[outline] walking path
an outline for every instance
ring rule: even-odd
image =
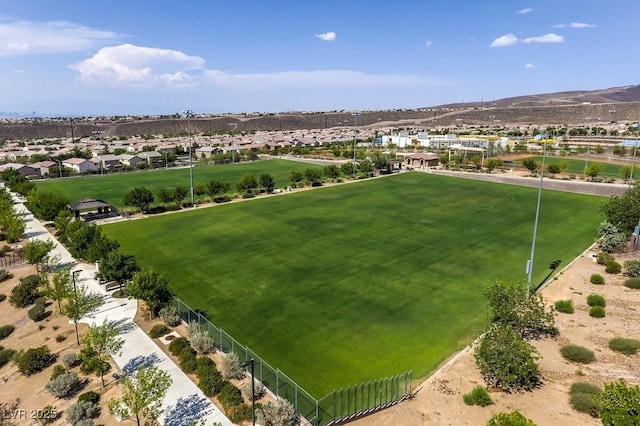
[[[57,257],[60,264],[67,265],[75,265],[73,269],[81,271],[76,279],[76,284],[86,286],[90,292],[105,295],[105,304],[80,321],[89,324],[102,324],[105,319],[110,322],[116,322],[121,328],[120,336],[125,340],[121,354],[112,358],[124,374],[134,373],[139,368],[154,365],[167,372],[172,377],[172,383],[162,404],[164,412],[160,418],[160,423],[169,426],[183,426],[202,423],[209,425],[215,423],[225,426],[234,425],[200,390],[190,379],[153,341],[134,321],[137,308],[137,300],[115,299],[109,296],[106,291],[94,278],[96,271],[96,265],[77,262],[70,254],[48,231],[43,224],[28,211],[19,197],[14,194],[16,212],[23,213],[26,226],[25,233],[28,239],[50,240],[54,242],[54,248],[51,255]]]

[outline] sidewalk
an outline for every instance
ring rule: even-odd
[[[109,296],[94,278],[96,271],[96,265],[77,262],[70,254],[51,234],[39,220],[35,219],[16,195],[12,194],[15,200],[14,209],[24,217],[26,226],[25,234],[28,239],[52,240],[55,244],[51,256],[57,256],[60,264],[75,265],[74,270],[81,270],[76,280],[77,285],[85,285],[90,292],[105,295],[105,304],[80,321],[89,324],[101,324],[105,320],[118,323],[122,330],[120,335],[125,341],[120,355],[113,358],[115,362],[124,373],[133,373],[140,367],[155,365],[170,374],[173,381],[162,404],[164,412],[159,419],[160,423],[169,426],[189,426],[193,421],[195,425],[217,423],[224,426],[234,425],[200,390],[180,368],[161,350],[157,346],[149,336],[135,324],[134,319],[137,308],[137,300],[115,299]]]

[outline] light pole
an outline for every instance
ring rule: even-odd
[[[189,161],[190,183],[190,192],[191,206],[195,208],[194,199],[193,175],[193,165],[191,132],[190,123],[190,118],[194,116],[193,110],[186,110],[182,113],[187,119],[188,130],[189,150]]]
[[[72,270],[72,279],[74,290],[74,320],[76,335],[77,345],[79,346],[80,344],[77,324],[79,320],[78,315],[79,317],[78,306],[78,299],[76,279],[76,275],[80,273],[82,271],[78,270],[74,270],[73,272]]]
[[[55,160],[58,162],[59,166],[59,175],[61,179],[63,177],[63,173],[62,164],[61,160]]]
[[[255,426],[255,404],[254,381],[254,358],[251,358],[251,359],[244,362],[240,365],[243,369],[250,365],[251,369],[250,368],[251,374],[251,391],[252,413],[252,425]]]
[[[237,123],[228,123],[229,126],[233,126],[232,135],[231,133],[232,139],[232,143],[231,147],[232,155],[232,164],[236,163],[235,162],[235,143],[233,142],[234,140],[234,132],[237,127]]]
[[[353,160],[353,179],[355,179],[356,169],[356,156],[357,136],[357,117],[361,114],[357,111],[355,111],[350,114],[354,116],[354,139]]]
[[[544,143],[543,150],[543,159],[542,161],[540,178],[538,194],[536,211],[532,243],[531,249],[530,258],[527,262],[526,266],[527,278],[527,297],[529,297],[531,293],[531,284],[533,268],[537,231],[540,209],[541,199],[543,184],[544,170],[546,155],[546,143]]]
[[[590,151],[590,147],[593,129],[593,124],[589,124],[589,131],[588,144],[585,161],[584,173],[585,179],[586,177],[587,170],[588,164],[588,160]],[[587,117],[587,121],[591,123],[594,121],[598,120],[598,118],[592,117]]]
[[[639,142],[640,122],[639,123],[635,123],[636,131],[636,139],[634,144],[634,148],[629,178],[628,187],[631,188],[632,184],[636,155],[638,143]],[[624,145],[623,148],[624,150]]]

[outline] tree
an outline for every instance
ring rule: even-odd
[[[80,220],[75,220],[67,225],[65,232],[65,237],[67,244],[67,248],[74,258],[80,258],[92,262],[97,261],[106,256],[110,251],[115,250],[119,247],[119,242],[109,239],[102,233],[102,229],[93,223],[88,224]]]
[[[604,167],[605,166],[600,163],[595,163],[595,162],[589,164],[586,169],[585,174],[591,178],[592,179],[596,177],[601,173],[604,171]]]
[[[51,284],[47,278],[44,288],[42,290],[42,294],[47,297],[53,299],[57,302],[59,312],[63,313],[61,302],[68,297],[72,291],[71,276],[71,267],[65,267],[55,270],[52,277],[52,282]]]
[[[529,170],[531,174],[533,174],[538,170],[539,166],[538,162],[537,162],[532,158],[526,158],[522,160],[522,165]]]
[[[600,413],[603,424],[607,426],[624,425],[640,425],[640,386],[634,386],[628,387],[623,380],[605,384],[604,389],[600,397],[602,408]]]
[[[372,176],[374,171],[374,165],[369,160],[365,159],[358,164],[358,170],[364,174],[368,177]]]
[[[547,172],[553,176],[554,176],[557,174],[561,173],[561,169],[559,164],[554,164],[552,163],[547,165]]]
[[[220,194],[224,194],[230,190],[231,186],[229,182],[216,180],[210,180],[206,185],[206,192],[209,196],[213,198]]]
[[[129,254],[124,254],[117,250],[114,250],[109,252],[106,256],[101,259],[98,277],[105,282],[114,281],[123,284],[133,278],[134,274],[140,270],[134,256]]]
[[[265,173],[260,175],[259,180],[260,186],[264,188],[267,193],[272,193],[275,188],[275,181],[272,175],[267,173]]]
[[[601,208],[601,212],[606,216],[606,220],[617,227],[620,231],[624,232],[629,236],[637,224],[640,217],[640,186],[633,186],[620,196],[613,196],[604,203]]]
[[[136,207],[143,212],[147,211],[150,205],[154,201],[154,197],[151,191],[144,187],[136,187],[131,190],[125,194],[124,199],[124,204],[127,206],[131,206]]]
[[[340,168],[334,164],[332,164],[325,167],[323,171],[325,176],[326,176],[333,180],[338,178],[340,176],[341,172],[340,173]]]
[[[503,165],[503,161],[498,159],[488,159],[485,163],[485,167],[490,174],[495,168],[500,167]]]
[[[250,193],[258,187],[258,181],[254,175],[250,173],[245,173],[237,184],[237,191]]]
[[[67,210],[62,210],[54,219],[54,224],[57,231],[56,235],[61,243],[66,243],[66,234],[65,234],[67,226],[72,222],[73,218],[71,211]]]
[[[27,198],[30,211],[39,219],[46,221],[52,221],[60,212],[68,209],[68,205],[69,203],[67,199],[57,194],[35,190],[30,192]]]
[[[14,243],[20,240],[24,234],[26,227],[25,220],[20,216],[14,212],[8,212],[3,214],[0,218],[0,222],[5,229],[5,234],[7,242]]]
[[[103,297],[94,293],[89,293],[87,287],[83,285],[79,285],[74,282],[73,287],[67,296],[67,303],[63,307],[62,311],[70,320],[74,322],[76,335],[77,344],[80,344],[78,329],[77,325],[80,319],[99,307],[104,303]]]
[[[26,246],[23,252],[23,256],[26,262],[33,265],[36,265],[36,270],[38,274],[47,271],[49,263],[49,256],[54,247],[54,242],[51,240],[32,239]]]
[[[312,186],[317,185],[320,181],[322,178],[322,172],[320,169],[312,168],[307,168],[304,173],[307,180],[312,183]]]
[[[304,176],[302,172],[298,170],[292,170],[294,171],[289,172],[288,178],[292,183],[296,184],[304,179]]]
[[[104,373],[107,369],[103,366],[108,366],[109,357],[113,355],[119,355],[125,340],[118,337],[121,331],[120,327],[104,319],[103,324],[101,325],[92,324],[82,340],[86,349],[94,354],[97,359],[99,365],[98,370],[100,374],[103,388],[105,387]]]
[[[125,290],[128,297],[142,300],[146,303],[150,310],[150,314],[156,315],[163,304],[169,300],[170,295],[170,291],[168,287],[168,280],[150,267],[147,267],[134,274],[132,281],[126,285]]]
[[[619,171],[619,176],[626,181],[628,179],[631,177],[632,169],[633,169],[632,166],[629,165],[621,166],[621,167]]]
[[[475,350],[474,355],[479,370],[488,387],[499,388],[506,392],[532,390],[540,383],[540,372],[534,356],[537,352],[535,348],[522,338],[521,334],[508,325],[502,324],[494,324],[483,336]]]
[[[354,171],[355,167],[354,163],[350,162],[346,162],[348,163],[343,163],[340,168],[341,168],[342,173],[346,176],[353,176]]]
[[[174,188],[172,193],[173,197],[173,201],[175,201],[177,205],[180,205],[189,193],[189,188],[179,185]]]
[[[108,403],[109,411],[113,414],[123,419],[133,417],[139,426],[141,425],[141,420],[146,419],[152,423],[156,421],[159,416],[163,411],[162,406],[162,402],[168,390],[172,383],[172,380],[168,373],[154,365],[144,369],[139,369],[134,376],[126,376],[121,379],[122,393],[122,397],[110,399]]]
[[[160,202],[164,205],[173,201],[174,200],[173,195],[174,195],[172,190],[168,188],[163,188],[159,190],[157,195]]]

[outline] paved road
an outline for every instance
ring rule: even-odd
[[[89,324],[102,324],[104,319],[118,323],[122,330],[120,336],[125,340],[121,355],[114,357],[114,361],[124,373],[134,372],[140,367],[155,365],[168,372],[173,381],[163,402],[164,413],[160,418],[160,423],[169,426],[187,426],[193,419],[198,425],[202,421],[209,425],[215,422],[225,426],[234,425],[200,390],[182,371],[153,341],[133,320],[137,309],[137,300],[115,299],[109,296],[94,278],[97,266],[84,263],[78,263],[70,254],[25,207],[20,198],[14,195],[15,209],[18,213],[23,213],[26,224],[26,235],[28,239],[52,240],[55,245],[52,255],[57,256],[62,265],[75,265],[73,270],[80,270],[76,283],[87,287],[90,292],[101,294],[105,296],[105,304],[80,321]]]

